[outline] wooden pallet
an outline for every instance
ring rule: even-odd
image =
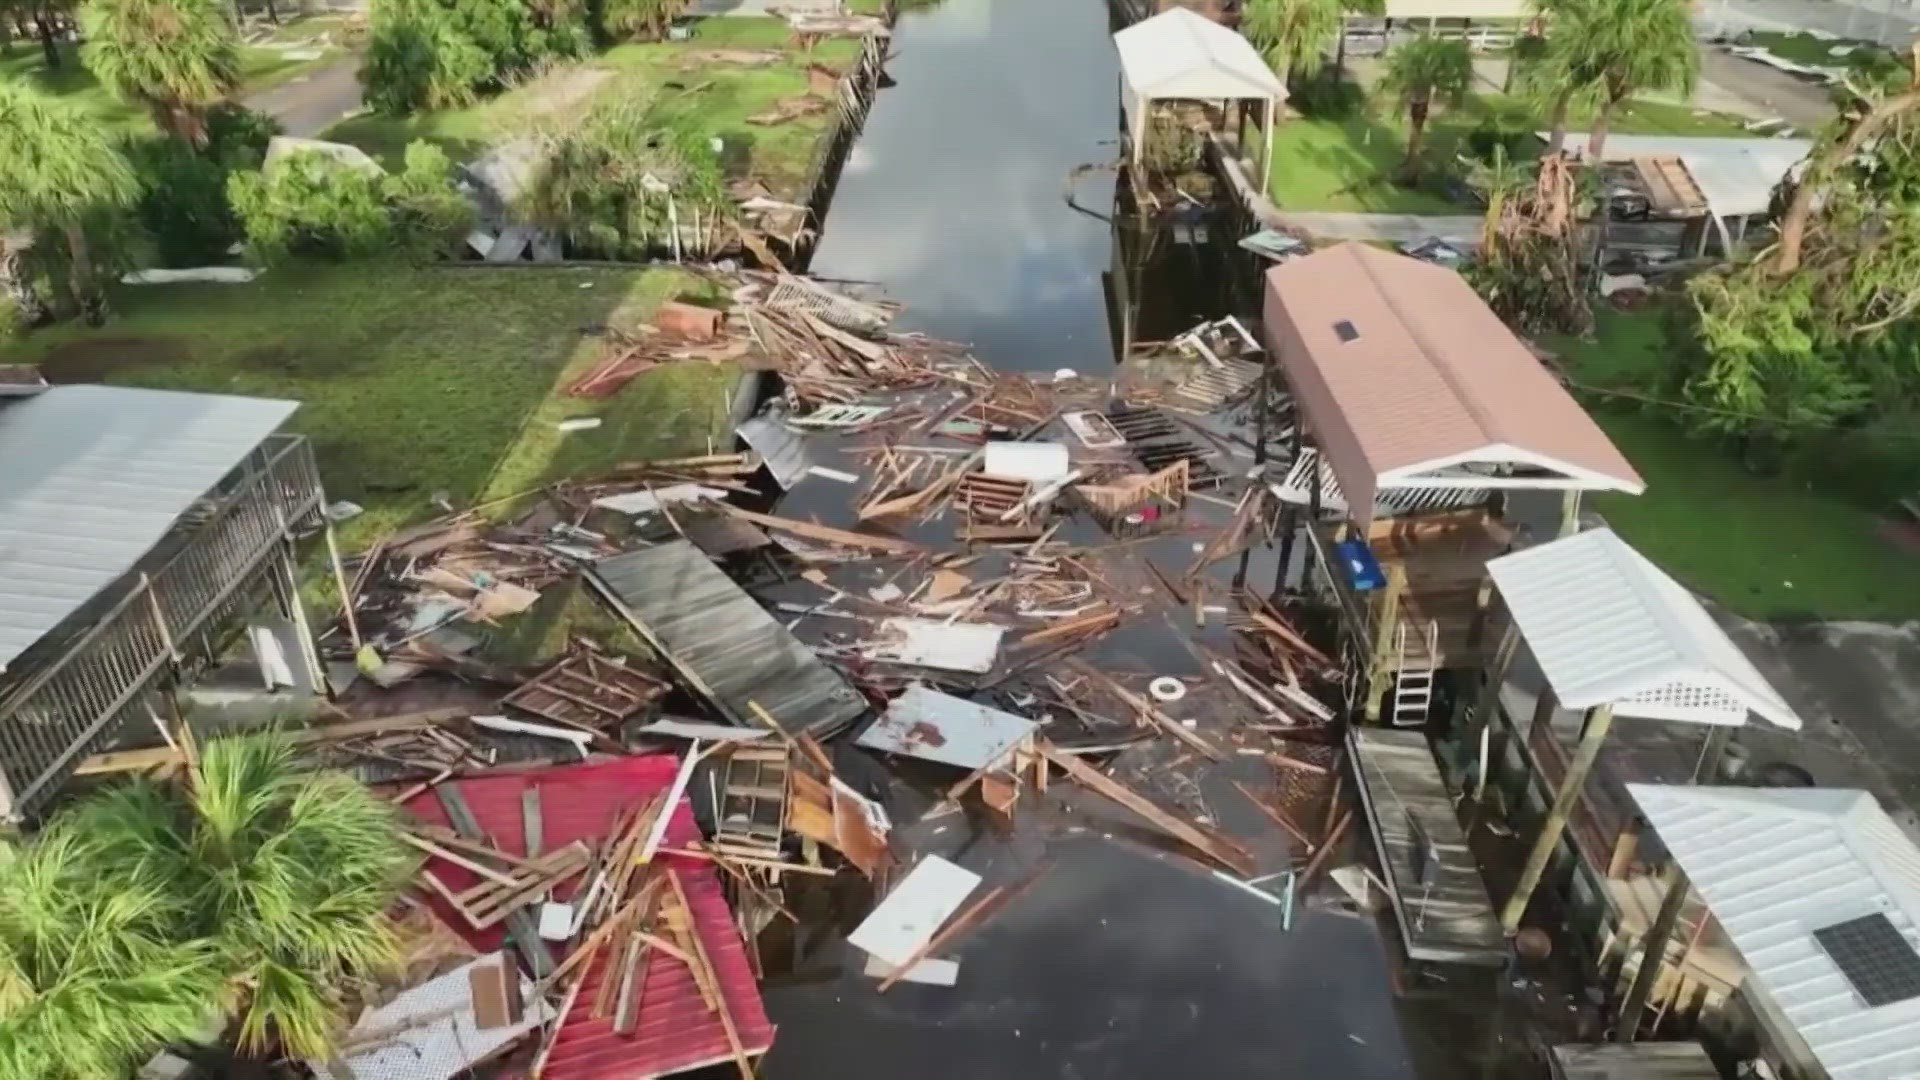
[[[789,787],[789,757],[786,748],[743,745],[733,750],[727,760],[716,820],[715,841],[724,847],[737,850],[742,848],[764,850],[777,858],[784,834]]]
[[[501,704],[565,725],[598,730],[613,726],[639,713],[665,693],[668,684],[609,658],[585,651],[570,655],[501,699]]]
[[[1249,360],[1229,359],[1221,362],[1218,367],[1203,365],[1198,367],[1169,393],[1164,402],[1167,407],[1178,411],[1200,415],[1210,414],[1239,399],[1258,383],[1263,370],[1260,364]]]
[[[1031,485],[1028,481],[994,477],[975,472],[964,475],[956,485],[956,504],[963,508],[972,519],[984,521],[999,521],[1002,516],[1025,501],[1031,493]]]

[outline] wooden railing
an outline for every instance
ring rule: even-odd
[[[142,712],[144,695],[171,664],[208,661],[207,645],[195,643],[265,563],[278,544],[291,540],[293,529],[317,519],[324,497],[309,443],[299,436],[273,436],[259,445],[226,487],[210,495],[157,550],[177,547],[158,567],[123,580],[124,593],[67,647],[0,697],[0,820],[16,821],[44,801],[79,759],[116,735],[131,715]]]

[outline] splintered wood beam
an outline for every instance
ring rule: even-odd
[[[1185,843],[1244,878],[1254,874],[1254,861],[1250,852],[1225,838],[1213,835],[1194,824],[1166,810],[1071,755],[1062,753],[1050,744],[1041,743],[1039,752],[1080,784],[1132,811],[1169,835]]]

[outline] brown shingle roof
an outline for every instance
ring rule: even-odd
[[[1541,467],[1572,476],[1566,487],[1639,493],[1645,484],[1600,428],[1455,271],[1358,243],[1346,243],[1268,270],[1263,313],[1268,349],[1280,358],[1304,418],[1360,521],[1369,517],[1376,492],[1414,474],[1465,461],[1496,461]]]

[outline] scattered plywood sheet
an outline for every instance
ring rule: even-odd
[[[868,651],[868,657],[921,667],[979,674],[990,672],[997,658],[1005,628],[996,624],[955,623],[905,618],[891,618],[881,624],[882,641]]]
[[[337,1053],[331,1061],[310,1060],[306,1063],[315,1075],[326,1080],[447,1080],[490,1058],[551,1019],[552,1010],[513,963],[501,953],[494,953],[406,990],[385,1005],[365,1011],[341,1042]],[[526,1003],[519,1020],[486,1029],[480,1028],[472,992],[471,972],[482,966],[504,964],[520,982],[520,1000]]]
[[[935,855],[927,855],[848,937],[848,942],[895,969],[912,961],[982,881],[981,876]]]
[[[836,777],[831,780],[830,793],[835,847],[869,878],[873,878],[892,858],[888,841],[892,825],[883,807],[859,794]]]
[[[1032,720],[970,701],[915,683],[891,703],[885,713],[858,738],[858,745],[886,753],[899,754],[976,771],[1000,762],[1018,745],[1030,737],[1038,725]]]
[[[946,569],[935,570],[929,581],[925,598],[926,603],[937,603],[957,596],[966,590],[973,582],[968,576],[960,572]]]
[[[722,500],[729,494],[722,490],[696,484],[677,484],[659,488],[606,496],[593,500],[593,506],[629,515],[636,515],[657,512],[664,506],[708,500]]]
[[[982,470],[988,476],[1043,484],[1057,480],[1067,475],[1071,468],[1068,448],[1060,442],[1016,442],[988,442],[983,449]]]
[[[900,981],[948,987],[957,985],[959,964],[957,960],[929,958],[917,962],[907,972],[899,976]],[[875,956],[868,955],[863,972],[866,976],[882,979],[893,978],[896,968]]]

